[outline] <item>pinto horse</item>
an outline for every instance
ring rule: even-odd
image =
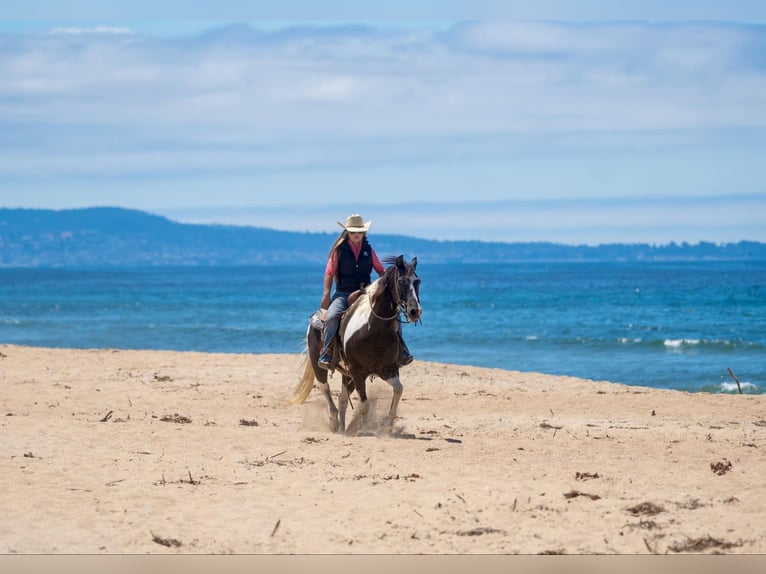
[[[400,314],[409,322],[419,322],[422,312],[419,297],[420,280],[416,273],[417,258],[413,258],[408,265],[401,255],[383,260],[388,266],[383,274],[366,288],[355,302],[351,304],[342,318],[335,346],[339,360],[333,360],[332,367],[342,373],[342,386],[339,399],[339,409],[335,406],[327,380],[328,371],[317,367],[322,343],[321,323],[316,312],[310,319],[306,337],[307,351],[303,376],[294,390],[291,402],[295,404],[304,402],[310,394],[315,378],[319,381],[319,387],[328,404],[330,424],[333,431],[346,432],[345,417],[350,394],[356,389],[360,399],[360,413],[364,420],[369,410],[366,383],[368,377],[377,376],[385,380],[393,388],[393,396],[386,422],[388,429],[392,426],[403,390],[399,377],[400,344],[399,340]]]

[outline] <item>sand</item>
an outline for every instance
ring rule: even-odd
[[[368,387],[373,403],[368,423],[354,422],[357,433],[345,435],[330,433],[324,401],[316,389],[303,405],[287,404],[302,371],[303,356],[296,354],[216,354],[152,351],[47,349],[0,344],[0,553],[11,554],[598,554],[766,553],[766,396],[697,394],[546,375],[416,361],[402,370],[404,393],[393,430],[387,433],[378,424],[390,401],[390,387],[376,379]],[[337,395],[340,376],[330,379]]]

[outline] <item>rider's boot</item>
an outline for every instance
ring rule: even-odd
[[[405,366],[413,362],[414,358],[410,353],[406,344],[403,338],[400,329],[399,334],[400,350],[400,354],[398,362],[399,366]]]
[[[321,354],[318,360],[318,367],[323,368],[321,369],[329,370],[332,362],[333,352],[333,347],[332,342],[328,345],[325,345]]]

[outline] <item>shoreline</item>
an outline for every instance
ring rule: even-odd
[[[299,378],[303,359],[301,354],[243,354],[103,349],[64,349],[1,344],[0,349],[2,505],[0,552],[26,554],[533,554],[766,553],[766,496],[761,483],[766,470],[766,397],[657,389],[570,377],[418,361],[401,370],[404,392],[392,433],[380,431],[377,416],[387,409],[391,389],[380,379],[369,384],[372,417],[356,436],[330,433],[324,401],[316,389],[303,406],[286,403]],[[336,397],[340,376],[329,379]]]
[[[474,368],[499,371],[521,375],[538,376],[575,379],[584,381],[603,382],[634,388],[644,388],[654,390],[663,390],[694,394],[731,395],[739,394],[748,395],[766,395],[766,390],[754,383],[733,378],[731,374],[725,374],[728,380],[722,380],[719,384],[712,383],[696,388],[680,388],[645,385],[614,381],[602,378],[591,378],[580,376],[576,374],[559,374],[533,370],[525,371],[499,366],[485,365],[474,363],[447,363],[439,360],[426,359],[418,361],[423,364],[438,364],[449,365],[456,368]],[[0,342],[0,350],[3,346],[36,349],[83,351],[140,352],[172,353],[179,354],[194,354],[232,356],[303,356],[304,352],[297,351],[287,352],[278,351],[272,352],[213,351],[199,350],[185,350],[146,348],[98,347],[56,347],[10,342]]]

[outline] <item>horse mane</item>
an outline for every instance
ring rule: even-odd
[[[383,288],[389,287],[393,276],[397,269],[396,263],[400,256],[387,256],[381,260],[384,265],[385,269],[384,273],[379,279],[380,283]]]

